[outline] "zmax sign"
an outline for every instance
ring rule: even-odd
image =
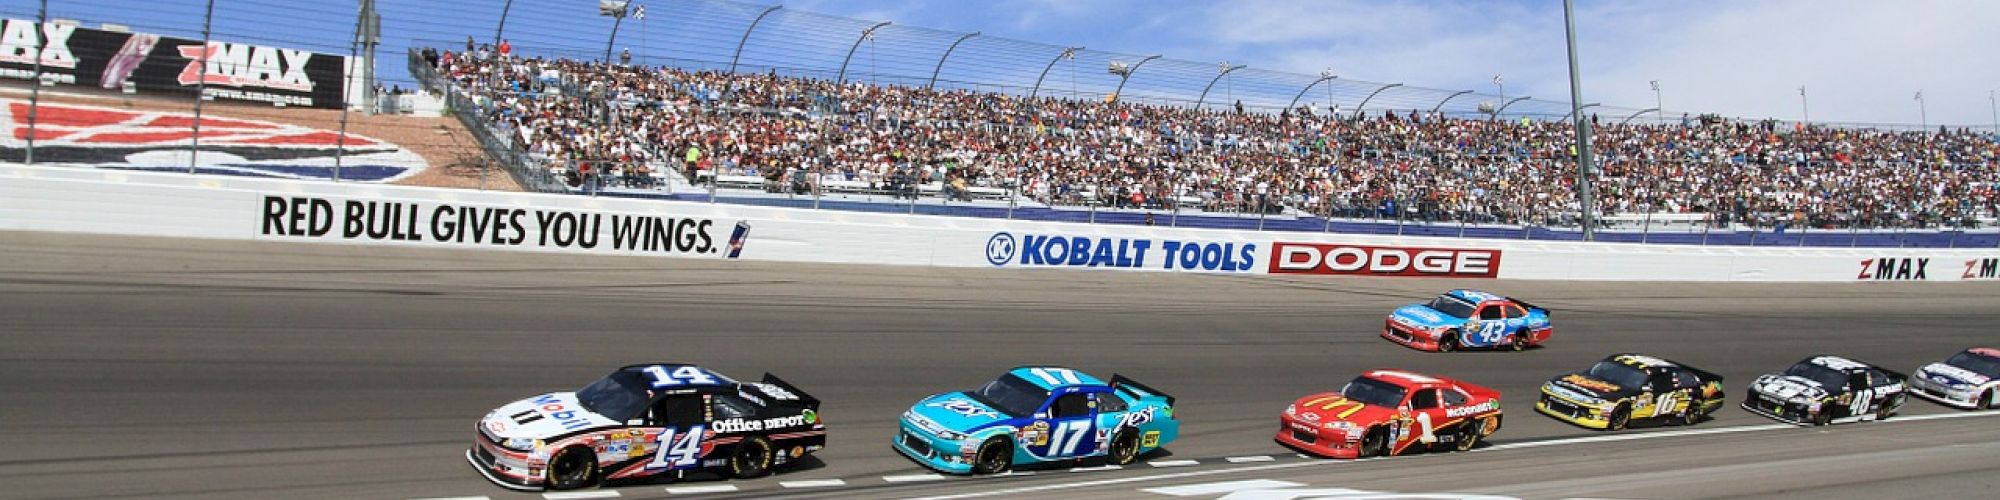
[[[1256,266],[1257,243],[1223,243],[1191,241],[1025,234],[1016,237],[1013,233],[999,232],[990,236],[985,249],[986,261],[996,266],[1070,267],[1216,271],[1227,272],[1249,272]]]

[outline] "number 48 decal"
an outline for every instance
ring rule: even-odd
[[[645,466],[646,469],[683,469],[695,466],[701,457],[701,442],[706,428],[701,425],[689,426],[686,434],[679,434],[676,427],[666,427],[657,439],[658,449],[652,461]]]

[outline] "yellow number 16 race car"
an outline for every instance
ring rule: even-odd
[[[1536,407],[1539,412],[1569,423],[1593,429],[1621,430],[1634,421],[1664,421],[1669,424],[1686,425],[1697,423],[1723,405],[1722,376],[1659,358],[1635,354],[1618,354],[1607,357],[1585,370],[1556,377],[1545,384]]]

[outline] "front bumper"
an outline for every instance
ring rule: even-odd
[[[1381,333],[1382,337],[1396,343],[1416,349],[1428,351],[1437,351],[1439,347],[1437,339],[1429,332],[1399,324],[1393,320],[1385,320],[1385,326]]]
[[[1301,422],[1292,422],[1281,416],[1279,428],[1273,439],[1280,444],[1310,454],[1326,458],[1345,459],[1359,458],[1361,444],[1360,440],[1347,440],[1345,431],[1326,429]]]
[[[969,474],[973,472],[972,461],[965,450],[966,441],[944,440],[906,421],[902,421],[892,440],[892,448],[916,462],[942,472],[957,474]]]
[[[1571,424],[1592,429],[1606,429],[1609,425],[1608,409],[1610,404],[1602,408],[1554,396],[1544,392],[1535,406],[1538,412]]]
[[[1912,376],[1908,385],[1911,393],[1919,397],[1941,404],[1962,409],[1978,409],[1976,399],[1981,390],[1975,389],[1956,390],[1932,381]]]
[[[1810,425],[1815,414],[1808,408],[1800,407],[1789,403],[1774,401],[1753,393],[1746,396],[1740,406],[1747,411],[1779,421],[1796,425]]]
[[[509,459],[499,458],[505,455],[496,455],[493,450],[488,449],[489,444],[481,442],[467,449],[465,458],[481,475],[491,482],[505,488],[526,491],[543,491],[543,478],[538,474],[529,474],[524,460],[520,463],[521,467],[511,467],[503,463],[514,461]]]

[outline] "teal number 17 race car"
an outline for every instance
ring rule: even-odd
[[[1173,416],[1174,397],[1115,374],[1109,383],[1067,367],[1018,367],[976,390],[938,394],[922,400],[903,415],[892,447],[920,464],[948,473],[990,474],[1007,471],[1016,465],[1104,457],[1109,464],[1123,465],[1176,439],[1180,423]]]

